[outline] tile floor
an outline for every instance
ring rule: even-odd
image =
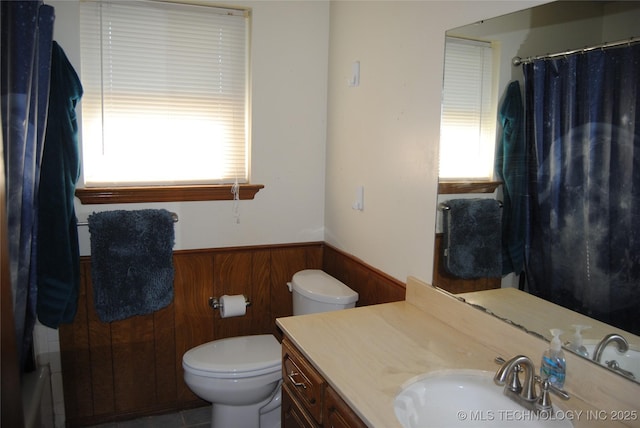
[[[180,412],[154,416],[150,416],[127,421],[115,422],[111,422],[92,426],[91,428],[206,428],[210,427],[211,421],[211,410],[209,406],[199,408],[181,411]]]

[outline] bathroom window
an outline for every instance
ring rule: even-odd
[[[445,49],[445,63],[441,126],[440,153],[440,167],[439,176],[441,180],[470,180],[487,181],[493,179],[497,104],[494,88],[493,63],[493,50],[490,43],[447,37]]]
[[[225,185],[249,183],[249,12],[244,10],[158,1],[82,1],[81,6],[81,38],[82,80],[85,93],[82,100],[82,139],[84,187]]]

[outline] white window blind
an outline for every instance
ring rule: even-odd
[[[83,1],[81,5],[81,51],[84,94],[82,102],[83,146],[83,163],[85,186],[165,184],[194,184],[248,182],[248,46],[249,20],[248,11],[154,1]]]
[[[492,71],[493,55],[490,43],[446,37],[444,83],[442,107],[440,154],[440,170],[439,175],[441,179],[477,179],[488,180],[492,178],[495,152],[496,103],[493,88],[493,75]]]

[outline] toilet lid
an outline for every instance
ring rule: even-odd
[[[356,302],[359,296],[358,293],[353,290],[340,281],[321,270],[313,269],[308,269],[297,272],[293,275],[292,282],[293,289],[307,298],[316,301],[325,303],[342,304],[348,304]]]
[[[183,359],[184,368],[202,375],[221,378],[248,377],[269,373],[280,370],[282,358],[280,345],[273,335],[253,335],[228,338],[209,342],[191,349],[184,354]]]

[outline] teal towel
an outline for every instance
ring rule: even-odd
[[[38,199],[37,259],[37,313],[39,321],[44,325],[53,328],[58,328],[61,323],[72,323],[76,315],[80,282],[80,261],[77,226],[74,204],[75,186],[80,174],[80,162],[77,137],[78,126],[75,108],[83,93],[81,82],[61,47],[54,41],[52,46],[49,103],[46,133],[41,165]]]
[[[95,309],[102,322],[109,322],[124,319],[132,316],[149,314],[170,304],[173,299],[173,284],[174,272],[173,265],[174,221],[172,215],[168,210],[146,210],[128,211],[120,210],[95,213],[88,217],[88,223],[91,236],[91,269]]]
[[[496,171],[499,177],[503,182],[503,195],[504,203],[502,215],[502,253],[503,275],[513,272],[520,274],[524,268],[526,217],[528,196],[527,181],[527,159],[524,135],[524,111],[519,82],[515,80],[509,84],[504,100],[499,112],[500,120],[503,129],[502,136],[499,142],[496,155]]]

